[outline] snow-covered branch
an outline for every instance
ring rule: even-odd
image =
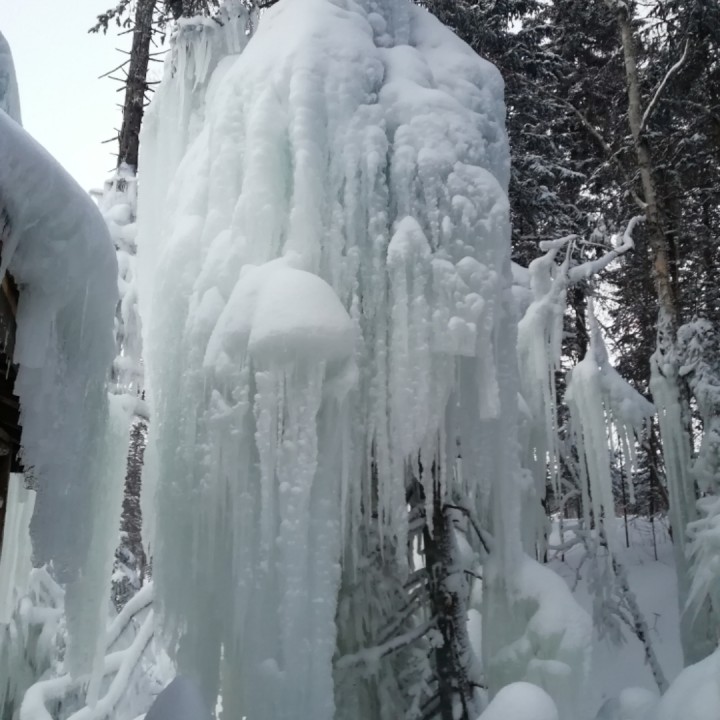
[[[634,248],[634,242],[632,234],[637,224],[645,221],[645,215],[639,215],[632,218],[624,231],[621,243],[616,247],[597,259],[583,263],[569,270],[568,279],[570,284],[574,284],[593,276],[599,273],[617,258]]]
[[[113,679],[105,695],[95,704],[90,707],[85,707],[70,716],[67,720],[104,720],[110,717],[126,691],[133,671],[139,663],[146,648],[152,639],[154,612],[150,610],[131,645],[125,650],[113,653],[106,658],[105,665],[106,672],[115,672]]]
[[[126,691],[131,677],[154,633],[153,611],[150,609],[131,644],[125,649],[109,653],[103,660],[102,676],[114,675],[109,687],[104,696],[90,706],[83,708],[69,716],[68,720],[102,720],[109,718]],[[43,680],[32,685],[25,694],[20,711],[20,720],[52,720],[52,716],[47,708],[49,704],[62,699],[75,690],[79,690],[88,683],[89,677],[83,676],[73,678],[69,673],[59,677]],[[109,650],[136,616],[148,607],[152,602],[154,593],[152,582],[134,596],[114,620],[107,631],[106,646]]]

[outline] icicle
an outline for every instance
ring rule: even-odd
[[[646,421],[654,412],[653,406],[618,375],[611,366],[598,323],[595,317],[591,298],[588,304],[588,322],[590,345],[586,356],[571,372],[565,398],[571,410],[571,418],[580,458],[581,480],[588,485],[582,488],[584,503],[590,500],[595,520],[599,523],[603,517],[608,542],[612,547],[616,540],[613,524],[615,515],[610,468],[609,448],[613,446],[613,434],[617,433],[622,447],[625,471],[633,498],[632,474],[635,469],[634,440],[639,436]]]
[[[5,511],[5,524],[1,546],[0,563],[0,626],[9,623],[19,597],[25,592],[31,567],[31,546],[29,532],[29,526],[35,502],[35,492],[24,488],[24,476],[12,473],[10,477]]]

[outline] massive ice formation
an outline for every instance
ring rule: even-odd
[[[247,15],[239,2],[227,3],[221,23],[188,21],[179,29],[163,81],[148,114],[141,141],[138,262],[147,387],[153,416],[146,479],[159,609],[166,635],[177,642],[180,671],[199,679],[210,704],[220,688],[227,717],[330,719],[334,711],[332,662],[336,647],[336,608],[342,571],[350,576],[371,530],[384,562],[400,577],[407,568],[407,481],[423,484],[430,516],[434,490],[447,495],[460,489],[496,540],[491,566],[499,604],[523,583],[520,524],[515,315],[511,284],[507,191],[509,163],[500,75],[423,9],[405,0],[287,0],[267,11],[246,46]],[[487,604],[485,627],[496,627],[491,648],[498,651],[518,636],[496,622],[497,605]],[[355,617],[353,638],[341,638],[343,647],[361,649],[368,626]]]
[[[105,386],[114,354],[113,321],[117,299],[117,264],[105,223],[91,199],[67,174],[13,119],[0,109],[0,204],[4,218],[1,275],[10,272],[19,288],[16,336],[13,357],[18,369],[15,391],[19,398],[23,465],[34,480],[37,495],[31,526],[34,563],[52,562],[56,578],[67,585],[68,629],[72,632],[67,665],[75,671],[88,671],[97,652],[97,639],[103,624],[113,543],[116,539],[124,466],[123,437],[128,429],[122,407],[109,407]]]
[[[0,31],[0,109],[6,113],[14,120],[20,124],[21,120],[20,103],[17,82],[12,55],[9,45],[2,33]]]

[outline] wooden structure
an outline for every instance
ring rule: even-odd
[[[4,527],[10,472],[22,472],[19,455],[21,436],[19,417],[19,400],[13,393],[17,370],[12,361],[15,343],[18,289],[10,275],[6,273],[0,287],[0,504],[0,552]],[[0,204],[0,257],[3,244],[9,237],[11,226],[9,218],[4,208]]]

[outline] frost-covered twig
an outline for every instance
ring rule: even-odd
[[[635,595],[631,590],[624,566],[615,556],[611,554],[613,571],[618,581],[622,601],[632,617],[632,623],[628,625],[643,646],[646,662],[650,668],[659,690],[663,694],[667,689],[668,683],[651,642],[648,627],[637,602]],[[625,619],[623,615],[619,616]]]

